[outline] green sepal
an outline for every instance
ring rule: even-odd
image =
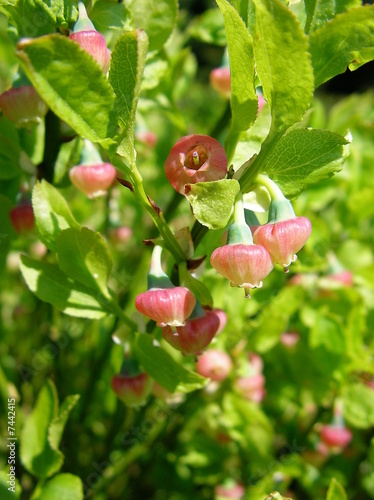
[[[260,226],[261,224],[256,215],[253,211],[248,209],[244,209],[244,213],[246,224],[249,226]]]
[[[175,287],[169,278],[165,273],[160,274],[162,273],[154,274],[153,272],[149,272],[147,282],[148,286],[148,290],[153,288],[166,289]]]
[[[73,31],[74,33],[82,31],[92,31],[92,30],[96,31],[95,27],[91,21],[88,17],[84,4],[81,2],[79,2],[79,17],[77,21],[74,26]]]
[[[133,358],[125,358],[121,366],[120,374],[124,376],[134,377],[142,373],[142,371],[137,360]]]
[[[245,224],[237,223],[232,223],[228,231],[227,244],[231,245],[240,244],[246,244],[248,245],[253,244],[253,240],[251,231],[249,227]]]
[[[292,205],[289,200],[285,199],[280,199],[272,200],[269,208],[268,223],[273,223],[291,219],[296,217]]]

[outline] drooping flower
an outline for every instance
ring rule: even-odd
[[[210,73],[209,79],[210,81],[210,85],[225,98],[229,99],[231,95],[231,82],[230,69],[227,65],[226,67],[221,67],[213,69]]]
[[[33,209],[31,203],[27,202],[21,202],[18,206],[14,207],[9,213],[9,215],[12,225],[16,232],[21,234],[33,231],[35,225],[35,221]]]
[[[220,325],[219,319],[216,314],[208,310],[203,316],[195,318],[196,319],[187,320],[185,326],[177,327],[174,331],[169,327],[163,328],[162,333],[164,339],[176,349],[180,351],[185,355],[198,355],[206,348],[214,337]]]
[[[27,85],[21,85],[23,86],[13,88],[3,92],[0,96],[0,109],[6,118],[16,124],[17,127],[25,127],[29,125],[37,125],[46,114],[48,110],[48,106],[41,98],[33,86]]]
[[[324,425],[320,432],[320,437],[323,442],[330,448],[336,448],[340,450],[344,448],[351,442],[352,438],[352,432],[347,428],[343,426],[339,425]]]
[[[69,37],[70,39],[79,44],[82,49],[93,57],[105,74],[108,71],[110,63],[110,51],[108,50],[105,38],[102,34],[97,31],[92,23],[89,19],[84,4],[80,1],[78,5],[79,11],[79,18],[74,27],[74,32]]]
[[[215,139],[209,136],[196,134],[183,137],[178,141],[171,150],[164,166],[166,176],[173,187],[182,194],[185,194],[185,185],[200,182],[214,181],[224,178],[227,172],[227,159],[225,151],[222,145]]]
[[[265,383],[265,378],[263,374],[259,373],[251,375],[240,377],[235,381],[235,386],[244,398],[251,400],[257,403],[261,402],[265,395],[265,391],[264,387]]]
[[[145,404],[152,390],[153,382],[149,375],[141,370],[135,359],[125,359],[121,368],[121,373],[114,375],[111,381],[111,388],[124,403],[128,406],[136,407],[137,406],[141,406]]]
[[[204,377],[209,378],[214,381],[221,381],[225,379],[230,372],[232,367],[232,363],[231,359],[229,355],[223,351],[215,349],[211,349],[204,352],[198,359],[196,367],[199,374]]]

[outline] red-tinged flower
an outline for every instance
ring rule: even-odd
[[[212,70],[210,74],[210,85],[224,97],[229,99],[231,95],[231,84],[230,67],[220,67]]]
[[[245,494],[245,490],[244,486],[238,483],[232,482],[227,482],[227,484],[220,485],[216,486],[215,491],[215,500],[219,500],[230,499],[239,500],[243,498]]]
[[[296,253],[304,246],[310,235],[312,227],[310,221],[305,217],[295,217],[290,219],[272,223],[268,223],[258,228],[253,235],[254,242],[265,247],[271,255],[273,261],[286,268],[297,259]]]
[[[97,31],[93,29],[92,30],[82,31],[78,31],[73,33],[68,37],[79,45],[82,49],[93,57],[105,74],[108,71],[110,63],[110,53],[108,50],[105,38],[102,34]]]
[[[150,148],[154,148],[156,145],[158,141],[158,137],[157,136],[154,132],[147,130],[140,130],[142,129],[135,131],[135,138],[140,142],[144,144]]]
[[[352,432],[348,429],[342,425],[324,425],[320,432],[320,437],[323,443],[327,445],[328,447],[333,449],[340,450],[344,448],[351,442],[352,438]]]
[[[34,87],[30,86],[22,86],[17,88],[13,88],[0,94],[0,109],[6,118],[16,124],[17,127],[24,127],[33,124],[38,124],[48,111],[48,107],[36,91]]]
[[[13,227],[17,233],[25,233],[33,231],[35,226],[35,222],[33,210],[32,205],[28,203],[22,203],[11,210],[9,214],[11,222]]]
[[[90,198],[98,197],[105,194],[108,189],[113,183],[116,177],[116,169],[109,163],[97,163],[99,164],[79,165],[72,168],[69,173],[70,180],[75,187],[84,193]]]
[[[300,338],[300,337],[299,333],[295,332],[285,332],[281,334],[280,340],[282,344],[286,347],[291,349],[292,348],[299,342]]]
[[[164,166],[166,176],[173,187],[182,194],[185,194],[185,185],[217,180],[224,178],[227,172],[227,159],[225,151],[222,145],[215,139],[209,136],[203,135],[189,135],[181,138],[174,146],[170,152]]]
[[[249,376],[243,377],[239,377],[235,382],[235,386],[238,390],[245,398],[253,401],[258,403],[261,402],[265,395],[265,391],[264,387],[265,381],[265,377],[261,373],[257,373],[257,374]]]
[[[229,355],[223,351],[211,349],[205,352],[198,358],[197,365],[197,371],[200,375],[204,377],[209,378],[214,381],[221,381],[225,379],[230,372],[232,367],[232,363],[231,359]]]
[[[227,316],[225,312],[221,309],[216,308],[211,311],[218,317],[220,324],[219,322],[219,327],[216,333],[216,335],[219,335],[224,329],[227,323]]]
[[[109,231],[109,237],[111,242],[115,245],[120,245],[125,243],[129,241],[133,235],[133,231],[131,227],[127,226],[122,226],[115,228],[111,228]]]
[[[354,283],[353,279],[353,275],[351,271],[346,270],[329,275],[328,278],[341,284],[348,287],[352,287]]]
[[[252,244],[237,244],[233,245],[226,245],[218,248],[212,253],[210,261],[212,266],[223,276],[230,280],[231,286],[238,286],[246,289],[246,296],[249,296],[250,289],[262,286],[262,280],[267,277],[273,268],[273,263],[268,251],[264,246]]]
[[[153,383],[152,379],[145,373],[142,373],[135,375],[117,374],[113,376],[111,383],[111,387],[120,399],[128,406],[134,407],[144,405],[146,402],[148,397],[151,392]]]
[[[191,291],[184,287],[179,287],[160,289],[162,288],[152,288],[145,292],[138,295],[135,300],[135,306],[139,312],[157,322],[158,326],[164,327],[168,325],[172,327],[180,327],[186,324],[186,320],[191,314],[196,304],[196,300]]]
[[[191,320],[187,320],[185,326],[176,327],[176,331],[174,331],[169,327],[163,328],[162,333],[164,339],[173,347],[181,352],[185,355],[198,355],[206,348],[214,337],[219,327],[219,318],[211,311],[205,311],[205,315]]]

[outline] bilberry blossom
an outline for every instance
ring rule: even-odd
[[[12,225],[16,232],[21,234],[30,232],[34,230],[35,225],[35,221],[33,209],[31,203],[27,201],[23,201],[18,205],[11,210],[9,215]]]
[[[142,371],[136,361],[132,359],[125,359],[121,369],[121,373],[114,375],[111,381],[111,387],[118,397],[120,399],[128,406],[136,407],[144,405],[147,401],[148,397],[152,391],[153,381],[148,374]]]
[[[204,377],[209,378],[214,381],[221,381],[225,379],[229,374],[232,368],[232,363],[231,359],[229,355],[223,351],[216,349],[211,349],[204,352],[198,359],[196,367],[199,374]]]
[[[183,137],[173,146],[165,163],[164,167],[166,176],[173,187],[181,194],[185,194],[185,185],[217,180],[224,178],[227,172],[227,159],[225,151],[222,145],[215,139],[209,136],[196,134]]]
[[[231,94],[231,83],[230,68],[227,66],[213,69],[210,73],[210,77],[209,78],[211,87],[215,89],[219,94],[228,99],[230,98]]]
[[[17,127],[26,127],[29,125],[37,125],[46,114],[48,110],[48,106],[41,98],[33,86],[27,85],[21,85],[23,86],[13,88],[3,92],[0,96],[0,108],[4,116],[9,120],[16,124]]]

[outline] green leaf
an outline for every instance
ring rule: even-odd
[[[72,140],[68,142],[61,145],[56,161],[54,168],[54,176],[53,181],[57,184],[63,180],[70,168],[74,166],[79,164],[81,155],[82,143],[83,142],[78,136]]]
[[[0,179],[9,179],[19,174],[20,173],[19,158],[21,151],[19,139],[17,131],[14,125],[3,116],[0,121]]]
[[[14,491],[7,489],[13,487],[6,481],[9,481],[11,477],[7,476],[8,471],[4,471],[0,471],[0,498],[3,500],[19,500],[21,493],[21,488],[17,478],[15,478],[15,482]]]
[[[187,34],[191,37],[202,42],[223,47],[227,45],[225,28],[222,16],[217,8],[204,10],[204,13],[197,17],[195,17],[188,27]]]
[[[343,392],[344,416],[348,424],[352,425],[354,427],[362,429],[367,429],[374,426],[374,390],[362,384],[350,384]]]
[[[289,127],[300,120],[309,106],[313,91],[313,73],[308,50],[308,40],[296,18],[280,0],[254,0],[255,8],[255,31],[253,39],[257,73],[262,84],[264,96],[271,108],[272,120],[270,135],[276,135],[284,133]]]
[[[366,5],[338,15],[330,22],[323,27],[313,32],[310,36],[310,49],[315,78],[315,88],[323,83],[336,75],[344,72],[348,66],[350,70],[358,69],[358,67],[374,58],[374,6]]]
[[[21,432],[20,449],[20,456],[23,465],[30,473],[39,478],[46,478],[56,473],[61,467],[63,463],[63,455],[61,451],[52,448],[48,440],[48,430],[51,422],[58,415],[58,402],[56,388],[49,379],[46,384],[41,390],[32,412],[28,417]]]
[[[280,187],[286,197],[295,197],[305,188],[329,177],[341,169],[345,158],[347,141],[340,135],[326,130],[294,129],[281,138],[268,157],[264,169]]]
[[[115,103],[121,125],[124,131],[122,137],[122,142],[118,149],[119,154],[125,157],[130,164],[134,164],[135,158],[134,143],[135,117],[141,86],[142,77],[144,69],[148,43],[147,34],[138,30],[125,33],[119,37],[114,47],[111,58],[111,65],[109,79],[116,95],[116,101]]]
[[[114,110],[114,98],[113,91],[98,65],[89,54],[82,50],[77,43],[63,36],[57,35],[49,35],[34,39],[21,40],[18,45],[17,55],[26,74],[42,97],[57,116],[65,121],[81,136],[95,143],[99,143],[104,147],[108,147],[114,143],[113,138],[117,132],[117,120]]]
[[[98,0],[93,6],[89,13],[90,20],[94,23],[96,29],[102,33],[109,32],[113,30],[122,30],[131,29],[131,14],[130,12],[124,3],[119,3],[114,1]]]
[[[71,227],[80,228],[80,226],[74,218],[65,200],[58,190],[46,181],[42,180],[41,182],[37,182],[33,190],[32,202],[38,235],[43,243],[52,251],[56,251],[56,240],[59,233],[63,230]]]
[[[206,379],[195,373],[188,371],[179,363],[174,360],[165,350],[158,346],[155,346],[151,337],[145,334],[136,334],[134,349],[134,354],[147,373],[158,383],[168,391],[172,393],[177,392],[187,393],[204,387],[208,383]]]
[[[344,489],[338,481],[334,478],[332,478],[329,487],[326,498],[326,500],[347,500],[347,497],[348,498]]]
[[[107,287],[107,283],[112,265],[110,254],[107,246],[100,233],[91,231],[90,229],[84,227],[82,228],[70,228],[63,231],[57,236],[57,249],[59,266],[63,272],[73,279],[87,287],[101,293],[102,295],[110,300],[111,297]]]
[[[254,86],[254,66],[253,45],[252,38],[244,22],[237,11],[225,0],[216,0],[224,18],[230,62],[231,84],[231,97],[232,117],[231,132],[235,133],[247,130],[255,120],[257,112],[257,98]]]
[[[40,0],[20,0],[12,5],[10,1],[5,8],[10,17],[10,24],[16,27],[17,33],[17,39],[27,37],[39,37],[56,31],[56,17],[53,11],[49,7],[47,3]]]
[[[204,306],[213,307],[213,299],[209,290],[201,281],[195,278],[187,271],[186,267],[180,266],[179,269],[180,279],[181,283],[189,289],[193,294],[200,304],[200,305]]]
[[[59,474],[43,485],[39,497],[38,495],[38,500],[83,500],[84,496],[82,481],[79,477],[68,473]]]
[[[145,31],[149,38],[149,51],[160,50],[171,34],[176,23],[178,10],[178,5],[177,0],[159,0],[156,2],[153,0],[130,0],[128,6],[133,16],[135,27]]]
[[[225,179],[217,181],[205,182],[187,185],[185,189],[187,199],[191,203],[194,215],[199,222],[211,229],[220,229],[225,227],[228,223],[230,219],[235,198],[240,188],[238,183],[235,179],[228,180]]]
[[[361,0],[304,0],[307,17],[305,28],[305,32],[308,33],[313,31],[323,26],[337,14],[340,13],[349,8],[357,7],[361,5]]]
[[[70,395],[66,397],[60,408],[57,416],[53,420],[50,424],[48,432],[48,439],[50,444],[54,449],[58,449],[67,420],[72,410],[78,401],[81,395],[76,395]]]
[[[11,223],[10,219],[9,214],[13,206],[12,202],[6,197],[0,194],[0,212],[2,215],[0,218],[0,273],[1,275],[5,267],[7,255],[10,248],[11,240],[17,236],[15,231]]]
[[[344,333],[339,323],[333,319],[329,317],[321,315],[316,315],[315,321],[309,335],[309,343],[312,348],[317,348],[321,346],[326,350],[332,353],[343,355],[345,351],[345,342]]]
[[[69,315],[79,317],[93,319],[100,319],[110,311],[105,309],[107,305],[102,301],[100,302],[96,294],[91,290],[69,278],[61,271],[57,265],[35,261],[25,256],[21,256],[21,261],[20,268],[26,282],[31,291],[41,300],[52,304],[59,310]]]

